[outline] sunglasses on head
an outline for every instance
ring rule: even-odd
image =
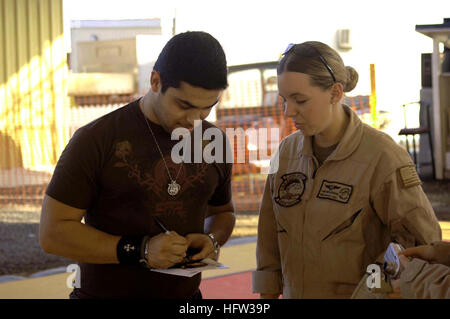
[[[302,45],[306,45],[314,50],[317,54],[317,55],[320,59],[329,72],[333,79],[333,82],[336,83],[336,79],[333,71],[325,59],[321,54],[318,49],[317,49],[313,46],[308,44],[304,44]],[[290,43],[282,54],[282,58],[288,54],[292,51],[296,54],[301,56],[308,57],[314,57],[301,52],[303,53],[296,52],[297,45],[293,43]]]

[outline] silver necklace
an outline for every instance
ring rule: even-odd
[[[182,162],[178,171],[176,178],[174,180],[172,177],[169,170],[163,154],[158,143],[156,138],[145,116],[144,112],[142,112],[144,116],[144,119],[152,135],[159,152],[163,161],[168,175],[170,180],[170,182],[168,185],[167,191],[169,195],[173,196],[177,195],[181,188],[181,187],[176,181],[178,178],[181,171],[182,165],[183,167],[184,162]]]

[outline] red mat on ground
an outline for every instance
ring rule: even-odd
[[[260,294],[252,294],[252,271],[246,272],[207,279],[203,279],[200,285],[200,289],[202,293],[204,299],[258,299]]]

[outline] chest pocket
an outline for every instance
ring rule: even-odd
[[[305,174],[301,172],[291,172],[276,177],[272,190],[272,199],[274,211],[277,222],[277,230],[280,232],[289,232],[290,229],[295,229],[298,217],[301,213],[302,201],[306,192],[307,178]]]
[[[274,195],[274,202],[282,207],[287,208],[297,205],[301,200],[306,188],[306,175],[300,172],[294,172],[292,173],[285,174],[280,177],[275,186]]]
[[[322,233],[320,237],[322,241],[327,239],[333,236],[335,236],[342,232],[343,232],[348,229],[354,224],[355,220],[359,215],[362,211],[362,208],[355,212],[348,218],[345,220],[329,233],[328,234]]]
[[[350,230],[354,230],[360,222],[366,210],[364,208],[366,203],[362,202],[353,203],[352,205],[328,201],[324,202],[317,200],[321,203],[318,203],[309,208],[310,213],[308,214],[311,226],[317,230],[316,234],[318,241],[325,241],[330,239]]]

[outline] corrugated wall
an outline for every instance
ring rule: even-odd
[[[31,170],[41,170],[53,166],[67,141],[67,132],[64,128],[65,80],[67,72],[66,63],[66,57],[63,45],[63,23],[62,0],[0,0],[0,169],[25,168]]]

